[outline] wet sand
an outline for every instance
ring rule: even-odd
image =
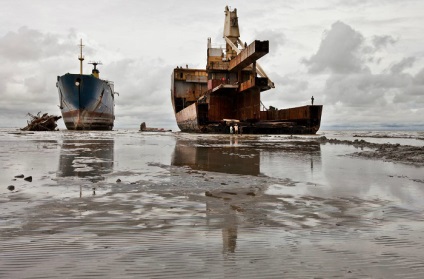
[[[315,136],[267,136],[191,135],[179,133],[144,133],[128,130],[105,132],[74,132],[70,131],[25,133],[9,130],[0,130],[0,211],[0,278],[313,278],[424,278],[424,221],[424,155],[422,134],[371,134],[322,132]]]

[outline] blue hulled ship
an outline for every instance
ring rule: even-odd
[[[99,62],[90,62],[93,66],[92,75],[84,75],[82,70],[84,58],[82,54],[82,39],[79,47],[81,52],[79,57],[80,63],[80,74],[72,74],[68,73],[62,76],[57,76],[57,86],[59,95],[60,107],[64,122],[68,130],[112,130],[114,125],[114,94],[119,94],[114,92],[114,86],[113,82],[106,80],[99,79],[99,71],[96,66],[100,64]]]

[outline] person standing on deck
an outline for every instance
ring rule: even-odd
[[[314,102],[314,97],[312,95],[311,100],[312,106]]]
[[[230,125],[230,134],[233,134],[233,127],[234,126]]]
[[[238,126],[239,125],[235,124],[234,129],[234,134],[238,134]]]

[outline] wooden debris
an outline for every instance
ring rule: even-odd
[[[57,120],[61,119],[62,117],[60,116],[48,115],[48,113],[44,113],[44,114],[40,116],[41,112],[37,112],[39,113],[37,115],[33,115],[30,113],[28,113],[31,119],[30,121],[27,121],[27,126],[21,129],[23,131],[55,131],[57,126]]]
[[[142,122],[140,125],[140,131],[145,132],[172,132],[172,130],[167,130],[163,128],[149,128],[147,127],[145,122]]]

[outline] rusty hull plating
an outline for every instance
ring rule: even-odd
[[[194,69],[178,67],[173,70],[171,81],[171,97],[177,123],[181,131],[185,132],[208,133],[228,133],[231,125],[236,124],[242,128],[243,133],[266,134],[314,134],[319,130],[323,105],[309,105],[286,109],[266,108],[262,105],[260,96],[261,92],[274,88],[274,84],[256,61],[269,52],[269,42],[256,40],[248,45],[240,40],[238,24],[237,10],[230,11],[226,6],[225,15],[224,38],[226,42],[226,48],[214,47],[208,37],[207,62],[206,69]]]

